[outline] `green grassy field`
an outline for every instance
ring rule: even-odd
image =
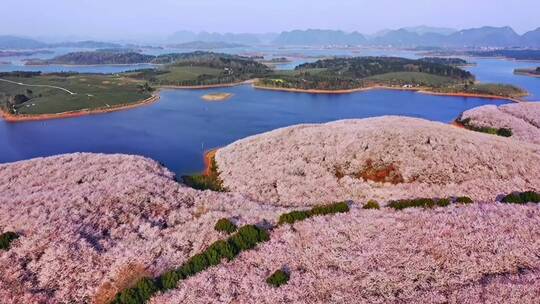
[[[398,85],[412,84],[424,86],[434,87],[438,87],[450,85],[456,83],[456,80],[449,77],[440,76],[431,74],[416,72],[395,72],[393,73],[389,73],[373,76],[365,79],[366,80],[383,83],[383,84]]]
[[[189,66],[172,66],[167,69],[169,72],[165,74],[161,74],[155,77],[160,81],[173,82],[191,80],[196,80],[201,75],[208,75],[217,76],[224,71],[222,69],[218,69],[205,67]]]
[[[291,70],[279,70],[274,72],[275,76],[276,75],[295,76],[308,73],[314,75],[320,74],[328,70],[325,68],[313,68],[311,69]]]
[[[136,102],[150,97],[152,95],[147,91],[140,88],[141,83],[132,80],[114,76],[92,75],[80,75],[65,77],[46,75],[28,78],[22,77],[4,77],[3,79],[25,84],[21,85],[0,81],[0,101],[4,106],[6,101],[10,96],[21,94],[25,95],[31,99],[15,107],[18,114],[50,114],[91,109],[96,109],[107,108]],[[57,88],[45,87],[36,87],[31,85],[44,85],[61,87],[76,94],[73,94]]]

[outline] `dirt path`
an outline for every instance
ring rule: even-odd
[[[57,89],[61,90],[70,94],[71,95],[77,95],[77,93],[72,92],[64,88],[55,86],[45,85],[37,85],[25,84],[20,82],[16,82],[9,80],[0,78],[0,82],[1,81],[5,82],[22,86],[39,87],[43,87]]]

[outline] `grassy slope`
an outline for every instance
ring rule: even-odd
[[[156,78],[159,80],[170,81],[170,82],[190,80],[196,80],[199,76],[205,74],[218,76],[223,70],[212,68],[204,67],[182,66],[173,66],[167,69],[171,71],[169,73],[158,75]]]
[[[0,91],[9,95],[26,94],[27,89],[32,90],[35,97],[18,107],[19,114],[49,114],[80,110],[104,108],[136,102],[150,97],[150,94],[139,92],[136,82],[122,78],[112,76],[80,75],[68,77],[44,76],[29,78],[6,78],[9,80],[30,84],[50,85],[65,88],[78,94],[72,95],[59,89],[24,86],[0,82]],[[41,93],[42,97],[38,97]]]

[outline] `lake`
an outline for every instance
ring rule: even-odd
[[[0,120],[0,162],[11,162],[35,157],[78,152],[123,153],[147,156],[160,162],[179,175],[200,171],[203,167],[202,155],[205,150],[226,145],[244,137],[299,123],[318,123],[342,119],[370,117],[384,115],[405,115],[449,123],[465,110],[484,104],[501,104],[505,102],[482,99],[433,96],[410,92],[386,90],[378,90],[342,95],[319,95],[259,90],[245,85],[236,87],[205,90],[163,90],[159,102],[127,111],[65,119],[18,123],[8,123]],[[225,92],[235,94],[228,102],[204,102],[200,96],[213,92]]]

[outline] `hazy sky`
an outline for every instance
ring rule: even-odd
[[[357,30],[363,33],[370,33],[387,28],[397,28],[405,26],[424,25],[465,28],[487,25],[499,26],[508,25],[520,33],[539,27],[540,0],[264,0],[111,0],[0,0],[0,34],[13,34],[31,36],[73,36],[109,39],[144,37],[164,37],[178,30],[231,32],[271,32],[294,29],[317,28],[342,29],[349,31]]]

